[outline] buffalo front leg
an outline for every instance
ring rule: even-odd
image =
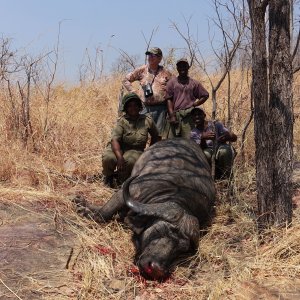
[[[102,223],[111,220],[114,215],[125,210],[126,206],[123,200],[122,191],[123,190],[119,190],[118,192],[113,195],[107,203],[102,206],[99,206],[91,204],[82,196],[76,196],[72,201],[76,206],[76,212],[83,217],[91,219],[98,223]]]

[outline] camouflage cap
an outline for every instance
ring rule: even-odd
[[[162,52],[160,48],[156,47],[153,47],[151,48],[145,52],[146,55],[153,54],[158,56],[162,56]]]
[[[142,108],[142,101],[139,96],[135,93],[127,93],[129,94],[125,94],[122,99],[122,111],[125,111],[126,109],[126,105],[129,101],[134,100],[136,100],[141,108]]]
[[[178,65],[180,63],[185,63],[189,65],[189,63],[187,59],[185,58],[181,58],[177,60],[176,65]]]

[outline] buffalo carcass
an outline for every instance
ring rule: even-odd
[[[78,209],[84,214],[88,215],[98,222],[108,221],[118,212],[126,212],[124,221],[129,225],[133,232],[133,239],[136,249],[136,262],[142,275],[147,278],[160,280],[169,275],[178,260],[198,248],[200,226],[210,218],[214,203],[215,193],[214,183],[210,173],[210,167],[202,151],[195,142],[183,139],[172,139],[159,142],[148,148],[137,161],[133,169],[131,177],[124,183],[122,188],[102,207],[93,206],[79,199],[76,200]]]

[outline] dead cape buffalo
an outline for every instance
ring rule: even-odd
[[[88,215],[98,222],[109,221],[116,213],[125,212],[125,221],[133,231],[133,240],[136,250],[136,256],[135,261],[144,277],[152,279],[160,280],[168,276],[178,261],[198,248],[200,229],[201,224],[205,223],[210,217],[214,203],[215,193],[214,183],[210,173],[210,168],[202,151],[197,144],[192,141],[181,139],[172,139],[159,142],[150,147],[144,152],[135,165],[131,176],[103,207],[98,207],[90,205],[79,197],[75,200],[78,210],[84,215]]]

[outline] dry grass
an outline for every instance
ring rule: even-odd
[[[101,226],[79,217],[74,213],[68,197],[76,193],[81,193],[94,203],[103,203],[109,199],[114,191],[104,187],[101,181],[90,182],[92,177],[101,171],[101,154],[110,136],[111,129],[116,120],[117,112],[117,102],[120,84],[120,78],[114,78],[101,83],[66,90],[62,87],[57,87],[49,108],[48,130],[44,130],[46,106],[41,96],[37,92],[32,99],[32,110],[31,114],[34,137],[26,150],[12,131],[10,107],[4,92],[0,96],[2,110],[0,121],[1,134],[0,139],[0,199],[16,204],[31,201],[42,201],[55,208],[57,218],[56,222],[64,223],[77,237],[77,245],[72,256],[69,269],[72,275],[75,292],[72,297],[79,299],[230,299],[294,299],[300,295],[300,231],[299,208],[295,208],[294,213],[293,226],[285,229],[273,229],[259,236],[256,228],[255,175],[253,159],[254,154],[253,129],[250,125],[246,138],[245,152],[246,162],[242,164],[239,155],[236,161],[233,195],[228,196],[227,189],[219,185],[215,221],[201,240],[198,252],[193,259],[178,267],[169,279],[162,283],[147,281],[140,278],[133,262],[134,249],[130,239],[130,231],[116,221]],[[233,74],[233,129],[239,136],[249,111],[249,90],[247,79],[241,80],[241,74]],[[222,120],[226,115],[226,90],[221,90],[218,114]],[[299,141],[300,137],[299,116],[295,120],[295,155],[299,160]],[[300,111],[299,103],[295,101],[295,113],[299,115]],[[44,299],[60,299],[59,296],[47,295]],[[295,100],[299,94],[299,86],[295,84]],[[209,104],[205,104],[205,110],[210,110]],[[237,145],[238,153],[241,146]]]

